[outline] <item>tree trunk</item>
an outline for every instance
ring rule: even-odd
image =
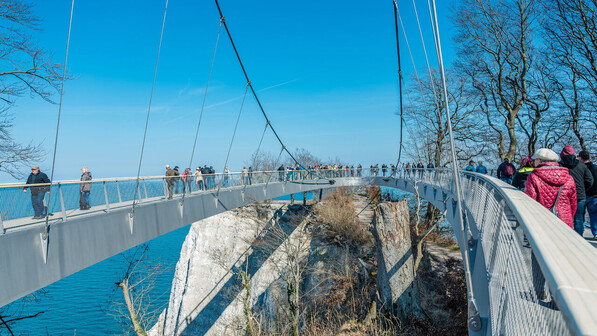
[[[133,324],[135,332],[139,336],[147,336],[146,332],[145,332],[140,323],[135,309],[131,300],[128,283],[128,279],[125,279],[117,285],[122,288],[124,299],[130,315],[131,320]]]

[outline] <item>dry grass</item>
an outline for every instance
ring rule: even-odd
[[[371,239],[369,232],[363,227],[359,223],[356,218],[356,209],[353,203],[352,194],[343,188],[338,188],[327,193],[325,199],[316,206],[316,212],[321,222],[327,226],[328,234],[333,237],[338,236],[349,243],[360,245],[368,243]]]

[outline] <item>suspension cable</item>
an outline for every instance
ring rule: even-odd
[[[404,120],[403,111],[403,98],[402,91],[403,81],[401,65],[401,58],[399,38],[398,21],[398,9],[397,0],[393,0],[394,6],[395,31],[396,35],[397,57],[398,64],[399,84],[399,90],[400,112],[400,136],[399,143],[398,160],[396,166],[397,168],[401,160],[401,156],[403,144],[403,124]]]
[[[151,108],[154,89],[156,80],[157,72],[163,37],[165,23],[168,5],[168,0],[166,0],[165,5],[163,18],[158,48],[154,70],[153,78],[152,83],[150,94],[147,114],[146,119],[141,151],[136,181],[135,194],[137,194],[139,189],[140,170],[141,170],[142,163],[147,134],[148,129],[148,125]],[[134,212],[137,199],[136,196],[133,200],[132,209],[132,214]],[[140,192],[138,197],[141,198]]]
[[[74,9],[74,4],[75,0],[72,0],[70,14],[68,31],[66,48],[61,85],[59,105],[55,139],[53,154],[52,166],[51,173],[50,181],[53,181],[54,179],[55,166],[58,141],[62,107],[64,91],[64,86],[66,75],[67,69],[68,53],[70,44],[70,40],[72,25],[72,21]],[[46,210],[44,235],[43,233],[44,238],[48,238],[47,237],[49,226],[49,216],[51,204],[52,193],[50,192],[48,198],[48,210]],[[51,185],[49,190],[51,191]]]
[[[445,74],[441,49],[441,43],[438,26],[436,6],[435,0],[432,0],[433,12],[433,18],[432,22],[434,30],[435,42],[443,89],[443,95],[445,100],[448,132],[449,132],[452,167],[454,178],[458,210],[458,217],[460,225],[461,235],[461,245],[465,247],[468,241],[465,236],[465,221],[463,209],[463,197],[460,180],[460,173],[455,148],[455,144],[450,115],[449,108]],[[480,322],[472,285],[472,277],[470,271],[470,263],[467,249],[462,251],[465,270],[465,278],[466,278],[469,301],[469,327],[476,324],[480,327]],[[470,237],[470,227],[466,225],[469,235]],[[475,321],[475,324],[470,323]]]
[[[257,103],[259,108],[263,115],[267,123],[267,124],[282,147],[282,148],[297,165],[304,167],[294,156],[287,148],[276,131],[266,113],[252,85],[241,59],[226,22],[226,20],[222,20],[223,24],[236,56],[243,73],[251,91],[251,92]],[[221,20],[224,16],[219,5],[218,0],[214,0],[218,10]],[[314,174],[308,168],[309,174]]]
[[[226,158],[224,167],[226,168],[228,163],[229,158],[233,144],[238,127],[246,97],[250,83],[247,83],[243,97],[239,111],[234,129],[230,143]]]
[[[218,32],[212,59],[208,77],[205,90],[199,118],[197,126],[196,131],[193,147],[190,158],[189,168],[193,168],[193,164],[192,164],[196,148],[197,141],[205,105],[206,101],[207,94],[212,73],[215,61],[216,53],[221,32],[222,24],[225,19],[222,17],[220,20]]]
[[[264,137],[268,128],[268,124],[266,121],[266,124],[262,133],[262,135],[258,145],[257,149],[255,153],[258,154],[260,150]]]

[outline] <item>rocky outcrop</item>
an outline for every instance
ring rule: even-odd
[[[193,224],[182,248],[180,259],[177,264],[168,306],[161,314],[158,323],[150,330],[149,335],[245,335],[252,320],[262,333],[291,334],[291,330],[310,328],[324,334],[351,334],[356,330],[368,335],[376,330],[376,308],[389,311],[402,319],[410,313],[419,313],[419,307],[410,236],[408,207],[406,201],[381,204],[375,211],[375,221],[371,205],[363,196],[354,196],[355,214],[358,220],[352,228],[362,230],[370,227],[376,242],[369,236],[364,243],[349,240],[350,235],[343,236],[322,221],[310,207],[277,203],[253,205],[215,216]],[[376,306],[376,291],[382,299]]]
[[[377,262],[378,266],[377,279],[377,287],[381,300],[381,309],[389,310],[403,321],[411,314],[420,312],[420,305],[418,299],[418,291],[412,251],[408,205],[406,199],[397,202],[381,203],[375,211],[375,218],[373,232],[376,242]]]
[[[157,324],[150,330],[149,335],[230,335],[243,334],[247,322],[243,304],[247,296],[247,286],[242,285],[240,275],[242,271],[250,277],[250,305],[252,306],[259,300],[269,300],[264,294],[270,285],[280,278],[281,265],[279,261],[283,259],[281,248],[282,242],[276,236],[276,232],[292,239],[302,239],[301,230],[296,230],[300,223],[293,223],[286,204],[273,203],[269,205],[251,206],[214,216],[193,224],[181,250],[181,256],[177,264],[168,306],[161,314]],[[271,218],[279,219],[272,222]]]

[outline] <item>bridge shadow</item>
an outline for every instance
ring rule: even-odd
[[[214,285],[212,290],[190,311],[186,312],[184,322],[179,319],[183,307],[179,307],[176,319],[175,334],[204,335],[212,328],[228,307],[235,301],[237,297],[244,290],[239,274],[244,271],[252,278],[268,259],[280,246],[284,240],[280,238],[290,236],[297,226],[290,220],[293,210],[288,208],[285,212],[280,206],[262,230],[243,254],[237,258],[234,264],[222,278]],[[189,271],[183,288],[187,289]],[[204,305],[206,300],[210,301]],[[225,284],[221,285],[224,280]],[[182,299],[180,305],[182,306]]]

